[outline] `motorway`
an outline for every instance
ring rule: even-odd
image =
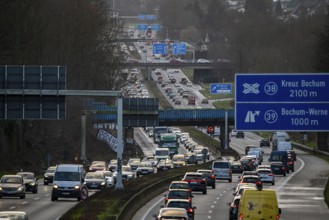
[[[324,201],[323,193],[329,171],[328,163],[308,153],[299,150],[295,150],[298,155],[298,159],[295,164],[295,173],[290,172],[286,177],[276,176],[276,183],[274,186],[265,184],[265,188],[272,188],[276,189],[279,200],[279,207],[282,208],[282,214],[280,219],[300,220],[312,219],[323,220],[328,219],[329,211]],[[194,193],[193,206],[198,207],[195,211],[195,219],[218,219],[218,215],[222,217],[220,219],[229,219],[229,208],[227,204],[231,202],[233,198],[233,190],[238,182],[238,174],[234,174],[232,183],[217,180],[217,184],[216,189],[208,189],[208,195],[203,195],[198,192]],[[144,207],[137,212],[133,220],[149,220],[154,219],[151,214],[157,214],[160,207],[164,205],[164,199],[163,195],[167,192],[164,192],[147,203]],[[244,153],[244,147],[248,144],[259,144],[260,137],[252,133],[246,132],[246,139],[240,139],[232,138],[230,146],[242,154]],[[271,149],[264,148],[265,155],[264,162],[266,163]]]

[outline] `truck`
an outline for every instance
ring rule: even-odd
[[[154,135],[153,137],[154,141],[154,143],[159,143],[160,141],[160,135],[163,133],[167,133],[169,132],[169,128],[166,126],[157,126],[159,127],[154,127],[153,131]]]
[[[194,96],[189,96],[188,99],[188,105],[195,105],[196,97]]]
[[[178,140],[177,135],[174,133],[162,133],[160,134],[160,138],[159,147],[162,148],[169,148],[170,153],[170,157],[171,157],[176,154],[178,154],[179,143]]]

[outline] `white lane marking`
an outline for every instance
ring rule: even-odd
[[[211,216],[208,216],[208,219],[211,219]]]
[[[15,209],[17,207],[13,206],[8,209],[12,210],[10,209]]]
[[[211,208],[214,208],[216,206],[212,205]]]
[[[212,213],[212,210],[207,211],[210,213]]]
[[[29,203],[26,201],[21,203],[22,204],[24,204],[22,205]]]
[[[301,163],[301,165],[299,169],[287,177],[284,181],[280,186],[276,188],[277,191],[281,191],[281,190],[288,182],[291,178],[297,174],[304,168],[305,164],[305,162],[301,159],[298,157],[297,158]]]
[[[152,209],[162,201],[163,201],[163,198],[160,198],[159,200],[148,209],[142,217],[142,220],[145,220],[146,216],[150,213]]]
[[[35,198],[33,199],[35,200],[39,200],[41,198],[37,197]]]

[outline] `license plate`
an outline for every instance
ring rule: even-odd
[[[68,192],[63,192],[62,195],[70,195],[70,193]]]
[[[194,185],[198,183],[196,182],[190,182],[190,184],[194,184]]]
[[[274,170],[279,170],[279,168],[274,168]]]
[[[96,185],[92,185],[89,187],[93,187],[94,188],[98,186]]]

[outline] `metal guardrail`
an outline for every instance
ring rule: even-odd
[[[329,156],[329,152],[327,152],[315,149],[311,147],[309,147],[305,145],[300,144],[295,142],[292,142],[294,146],[300,149],[305,150],[309,152],[311,152],[315,154],[320,154],[324,155]]]

